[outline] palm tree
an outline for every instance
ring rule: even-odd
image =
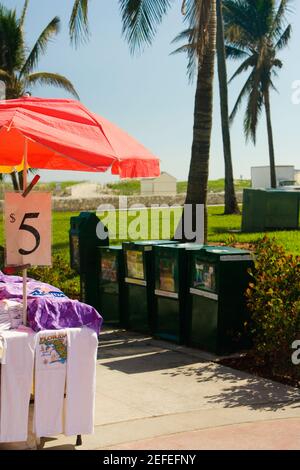
[[[223,10],[222,0],[217,0],[217,56],[220,100],[221,116],[221,122],[223,142],[224,163],[225,169],[225,205],[224,214],[238,214],[240,213],[235,192],[234,183],[231,146],[229,119],[228,94],[226,57],[224,39]]]
[[[182,6],[186,19],[189,23],[189,28],[192,32],[191,41],[197,45],[196,52],[198,59],[196,92],[195,97],[193,140],[187,190],[186,203],[192,207],[192,216],[194,229],[196,217],[196,204],[202,204],[206,206],[212,120],[213,96],[213,87],[216,41],[216,0],[184,0]],[[171,7],[172,0],[119,0],[123,24],[123,33],[133,53],[142,49],[144,45],[150,45],[155,37],[158,26]],[[85,24],[85,32],[88,31],[87,18],[87,10],[88,0],[76,0],[74,6],[70,24],[71,38],[76,42],[79,34]],[[207,213],[205,209],[205,227],[204,231],[205,239],[207,238]]]
[[[256,144],[256,135],[259,118],[264,107],[266,117],[269,150],[271,187],[276,189],[276,174],[274,144],[271,115],[270,98],[270,91],[276,89],[272,79],[278,75],[277,71],[284,65],[277,55],[289,42],[291,35],[291,25],[286,23],[286,15],[289,9],[290,0],[281,0],[276,8],[276,0],[224,0],[225,35],[227,43],[227,56],[234,59],[244,59],[233,76],[231,80],[250,69],[250,74],[239,95],[231,115],[231,121],[235,117],[244,98],[248,98],[244,121],[244,128],[246,139],[250,138]]]
[[[229,120],[228,101],[227,69],[226,64],[226,57],[224,39],[224,32],[222,6],[222,0],[216,0],[217,22],[217,57],[220,100],[221,116],[221,122],[223,142],[223,147],[225,170],[225,203],[224,214],[238,214],[240,213],[236,197],[234,185],[231,145]],[[193,42],[195,36],[192,30],[188,28],[179,34],[172,42],[184,41],[184,45],[175,50],[173,53],[185,52],[188,56],[188,73],[190,80],[193,80],[196,70],[196,64],[198,60],[197,49],[197,44]]]
[[[27,89],[37,85],[51,85],[63,88],[77,98],[78,96],[71,82],[65,77],[57,73],[43,72],[37,72],[36,68],[41,57],[46,52],[47,46],[51,39],[58,34],[59,30],[60,21],[58,17],[54,17],[41,33],[33,47],[28,54],[24,36],[24,23],[30,0],[26,0],[21,15],[19,19],[15,10],[10,10],[0,4],[0,79],[5,83],[6,89],[6,99],[13,99],[18,98],[24,95]],[[15,189],[21,189],[21,183],[22,175],[13,173],[11,177]]]

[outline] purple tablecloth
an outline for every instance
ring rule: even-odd
[[[46,329],[58,329],[87,326],[99,334],[103,320],[101,316],[93,307],[75,300],[69,299],[65,294],[55,287],[32,279],[28,279],[27,284],[28,314],[28,321],[29,325],[34,331],[38,331]],[[22,277],[5,275],[0,272],[0,300],[5,299],[11,299],[20,300],[23,296],[23,281]]]

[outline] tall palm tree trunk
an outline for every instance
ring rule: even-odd
[[[271,117],[270,100],[269,89],[267,89],[264,93],[264,100],[266,115],[267,127],[268,139],[269,149],[270,171],[271,188],[276,188],[277,186],[276,173],[275,160],[274,143],[272,125]]]
[[[223,148],[225,168],[225,207],[224,214],[238,214],[240,213],[236,197],[234,185],[230,135],[229,124],[228,95],[226,59],[224,40],[224,29],[222,7],[222,0],[216,0],[217,22],[217,55],[219,86],[220,97],[221,117],[223,144]]]
[[[188,181],[186,200],[185,204],[191,204],[193,209],[193,229],[195,229],[196,213],[196,204],[201,204],[205,205],[204,235],[205,243],[207,240],[207,209],[206,205],[207,199],[207,192],[209,165],[210,147],[212,126],[213,104],[213,85],[216,47],[216,0],[211,0],[211,8],[208,44],[198,71],[194,110],[194,121],[192,150]]]

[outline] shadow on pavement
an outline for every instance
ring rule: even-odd
[[[135,355],[161,351],[160,347],[156,346],[152,343],[151,338],[147,336],[145,337],[131,333],[128,334],[121,331],[119,332],[105,332],[101,333],[99,340],[98,359],[102,359],[119,357],[123,357]]]
[[[152,353],[141,356],[121,359],[121,354],[119,354],[119,360],[103,363],[102,366],[128,374],[135,374],[156,371],[167,369],[177,368],[181,366],[186,366],[190,364],[194,364],[200,361],[196,358],[186,356],[182,354],[171,351],[166,351],[162,350],[157,352]],[[136,350],[134,354],[139,354]]]
[[[186,368],[180,367],[173,371],[164,373],[174,377],[181,375],[194,378],[198,383],[217,382],[224,382],[223,388],[217,387],[218,393],[204,396],[207,403],[220,404],[225,408],[230,408],[244,406],[253,409],[261,409],[271,411],[275,411],[279,409],[284,409],[284,405],[296,402],[294,408],[299,408],[300,404],[300,390],[276,382],[251,375],[210,362]]]
[[[269,380],[258,377],[191,355],[186,352],[169,349],[167,343],[157,345],[151,338],[129,332],[120,331],[102,332],[100,339],[99,358],[104,360],[101,365],[110,369],[122,372],[126,374],[136,374],[157,371],[161,371],[162,375],[169,376],[172,380],[179,376],[187,378],[187,393],[190,384],[199,384],[199,395],[208,404],[217,405],[226,408],[231,408],[244,406],[254,410],[261,410],[276,411],[292,404],[297,409],[300,405],[300,390]],[[201,384],[207,386],[201,388]]]
[[[124,357],[133,356],[137,355],[150,353],[161,352],[161,349],[154,346],[149,345],[147,341],[143,342],[131,342],[106,346],[105,347],[101,346],[98,350],[98,359],[120,358]]]
[[[57,440],[57,438],[48,437],[46,438],[41,438],[40,441],[40,445],[38,446],[38,450],[77,450],[76,446],[71,444],[58,445],[54,445]],[[49,446],[48,445],[45,449],[45,444],[47,444],[48,443],[54,444]],[[76,439],[76,437],[73,438]],[[80,449],[80,448],[81,447],[77,448]]]

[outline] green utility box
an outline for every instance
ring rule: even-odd
[[[154,240],[154,241],[123,242],[123,247],[125,270],[125,304],[127,320],[127,327],[135,331],[146,333],[153,332],[154,286],[154,269],[153,246],[164,243],[176,243],[171,241]]]
[[[188,313],[186,308],[188,279],[187,274],[187,248],[195,245],[191,244],[178,244],[164,245],[154,246],[155,278],[155,293],[154,316],[154,336],[182,344],[187,341],[188,325]],[[197,245],[200,249],[201,246]]]
[[[278,230],[282,229],[289,230],[295,230],[299,229],[300,195],[300,191],[294,190],[270,189],[266,190],[252,189],[244,189],[243,196],[243,205],[242,228],[242,232],[258,232],[270,230]]]
[[[245,292],[250,280],[248,269],[253,267],[253,260],[250,252],[233,248],[206,246],[199,250],[188,250],[190,280],[189,285],[189,295],[188,308],[190,312],[190,320],[188,338],[188,345],[200,348],[218,354],[229,353],[248,346],[244,324],[247,319]]]
[[[87,212],[82,212],[78,217],[71,217],[70,222],[69,240],[70,242],[70,254],[71,266],[80,276],[80,293],[81,301],[97,308],[98,298],[97,292],[98,288],[97,277],[97,264],[96,260],[97,254],[97,247],[109,245],[109,239],[101,240],[97,237],[97,227],[101,222],[95,213]]]
[[[104,324],[112,324],[123,327],[127,327],[126,323],[124,305],[124,262],[122,246],[112,246],[108,247],[98,247],[98,309],[104,320]]]

